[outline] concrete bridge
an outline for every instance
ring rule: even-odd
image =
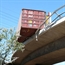
[[[57,19],[55,23],[53,23],[53,22],[44,29],[43,29],[41,33],[37,34],[37,38],[36,39],[36,34],[29,39],[25,42],[24,41],[25,47],[25,51],[24,52],[18,51],[12,56],[15,57],[19,57],[14,63],[14,65],[51,65],[58,62],[63,61],[65,61],[65,17],[61,17],[58,21]],[[59,14],[58,18],[60,16]],[[37,39],[39,40],[36,40]]]
[[[57,23],[50,28],[43,32],[42,30],[42,33],[38,36],[38,40],[37,42],[35,36],[31,37],[29,40],[24,43],[25,45],[25,51],[24,52],[18,51],[14,54],[14,56],[19,57],[15,62],[15,63],[19,65],[19,64],[24,65],[49,65],[53,64],[57,62],[64,61],[65,59],[65,17],[61,18],[60,21],[59,19]]]

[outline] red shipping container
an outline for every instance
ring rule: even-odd
[[[40,13],[38,11],[34,11],[34,15],[38,15]]]
[[[28,14],[33,14],[33,11],[32,10],[28,10]]]
[[[37,20],[33,20],[33,24],[39,24],[39,21]]]
[[[30,35],[31,37],[34,33],[35,34],[36,29],[26,28],[21,28],[20,33],[21,37],[18,38],[18,42],[24,42],[28,39],[30,38]]]
[[[41,21],[35,20],[24,20],[26,19],[22,20],[22,27],[25,28],[31,28],[35,29],[39,28],[39,26],[44,22],[40,20]],[[43,28],[42,26],[41,28]]]
[[[40,11],[40,10],[22,9],[22,21],[21,22],[22,22],[22,27],[33,28],[37,29],[43,21],[44,22],[45,19],[46,19],[46,12],[45,11]],[[27,21],[27,23],[25,24],[25,20]],[[28,22],[30,21],[31,23]],[[42,22],[40,22],[42,20]],[[23,26],[26,25],[26,26]],[[24,21],[23,20],[24,19]],[[24,23],[23,23],[24,22]],[[39,25],[38,24],[39,24]]]
[[[19,26],[20,32],[21,37],[19,38],[18,39],[19,42],[23,42],[27,40],[28,38],[29,40],[29,36],[30,37],[34,34],[35,34],[36,31],[43,22],[45,21],[46,17],[46,12],[44,11],[36,10],[26,9],[22,9],[22,13],[20,17],[19,24],[20,28]],[[40,29],[44,28],[44,25],[40,28]]]
[[[23,15],[22,18],[25,18],[23,17],[27,18],[29,16],[26,14],[21,14]]]
[[[28,12],[28,10],[23,9],[22,13],[27,14]]]

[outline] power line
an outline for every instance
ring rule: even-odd
[[[11,26],[12,27],[11,23],[17,23],[18,25],[18,23],[14,21],[19,21],[11,17],[12,15],[10,17],[9,13],[7,16],[6,12],[4,15],[4,13],[0,13],[1,15],[1,24],[0,22],[1,26],[0,27],[2,27],[4,23],[4,27],[10,27]],[[6,23],[2,21],[4,17],[5,21],[6,20],[8,21]],[[16,24],[15,28],[17,26]],[[8,23],[9,21],[9,25]],[[3,24],[2,25],[2,23],[3,23]],[[14,25],[13,26],[14,28]]]
[[[18,23],[11,19],[10,19],[3,17],[2,17],[0,22],[3,23],[5,19],[7,24],[8,22],[9,24],[12,23],[16,24],[14,23],[18,24]]]
[[[4,28],[2,27],[9,28],[13,28],[18,26],[14,26],[6,25],[2,24],[4,25],[0,26],[0,28]]]
[[[16,21],[12,19],[7,17],[1,16],[2,17],[0,23],[2,27],[3,25],[2,24],[10,26],[12,26],[12,24],[17,25],[19,23],[15,22]],[[4,20],[3,21],[3,19],[4,19]],[[5,21],[5,22],[4,23],[4,21]]]
[[[3,24],[9,26],[18,25],[15,23],[11,23],[10,21],[6,22],[8,21],[2,21],[4,22],[0,23],[2,26]]]
[[[14,11],[9,8],[1,7],[8,10],[8,11],[15,12],[13,13],[20,14],[18,12]]]
[[[8,21],[10,21],[9,24],[13,22],[16,23],[15,21],[18,21],[19,18],[10,14],[3,11],[0,11],[1,13],[0,12],[1,16],[1,22],[2,24],[2,20],[3,18],[7,20]],[[13,11],[11,10],[7,9],[10,11]],[[17,22],[17,24],[18,24],[18,23]]]
[[[1,22],[3,18],[4,19],[7,19],[5,20],[10,21],[14,23],[18,23],[14,21],[19,21],[17,20],[12,18],[7,16],[8,15],[2,15],[1,13]]]
[[[17,19],[18,17],[12,15],[3,11],[0,11],[0,12],[5,14],[8,15],[9,15]]]
[[[46,21],[42,23],[40,26],[37,30],[35,34],[38,35],[40,30],[40,28],[44,23],[45,25],[45,22],[58,11],[65,7],[65,5],[62,6],[55,10],[49,18],[45,20]]]
[[[7,21],[7,22],[2,21],[0,24],[1,24],[1,27],[6,27],[4,26],[9,27],[14,27],[16,25],[17,27],[17,23],[12,24],[14,23],[10,21],[12,20],[9,21],[9,20],[5,18]],[[8,24],[8,22],[9,22],[9,23]]]
[[[13,25],[12,24],[8,24],[4,22],[4,23],[0,25],[0,27],[5,27],[7,28],[14,27],[12,28],[17,27],[17,24]]]
[[[1,12],[1,14],[0,12],[1,16],[6,16],[8,18],[12,18],[12,19],[17,21],[19,19],[17,18],[16,18],[11,15]]]

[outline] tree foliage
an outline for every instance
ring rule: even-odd
[[[10,29],[0,28],[0,55],[2,56],[3,62],[5,62],[11,60],[11,57],[14,53],[15,52],[19,50],[21,50],[23,53],[25,45],[23,43],[19,43],[17,40],[19,36],[20,38],[19,32],[15,32],[15,30],[14,29]]]

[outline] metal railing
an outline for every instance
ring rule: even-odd
[[[56,17],[52,20],[53,23],[49,26],[48,26],[44,29],[48,29],[46,28],[50,27],[56,23],[58,19],[59,17],[59,19],[63,17],[64,16],[60,16],[63,15],[65,12],[65,11],[60,14],[57,14],[58,11],[65,7],[65,5],[62,6],[54,11],[51,15],[52,16],[49,16],[49,18],[45,20],[45,22],[42,23],[37,30],[35,34],[36,35],[36,39],[37,39],[40,31],[40,28],[45,24],[47,20],[49,20],[50,18],[51,17],[55,14],[58,16]]]

